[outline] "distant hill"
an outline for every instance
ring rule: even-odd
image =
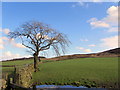
[[[48,58],[51,60],[57,60],[70,59],[81,58],[85,58],[92,57],[90,58],[95,57],[118,57],[119,56],[120,58],[120,48],[117,48],[113,49],[101,52],[97,53],[87,54],[79,54],[69,55],[61,56],[53,58]]]
[[[101,52],[97,53],[87,54],[81,54],[67,55],[61,56],[52,58],[38,57],[43,59],[41,60],[61,60],[70,59],[81,58],[85,58],[92,57],[90,58],[95,57],[115,57],[119,56],[120,58],[120,48],[117,48],[113,49]],[[30,58],[21,58],[9,60],[10,61],[20,60],[24,60],[33,59],[33,57],[28,57]],[[8,60],[7,59],[7,61],[8,61]]]
[[[26,58],[17,58],[9,60],[1,61],[3,62],[10,61],[23,60],[27,60],[34,59],[34,57],[30,57]],[[40,56],[39,57],[39,58],[43,58],[42,59],[46,57]]]
[[[116,48],[114,49],[108,50],[97,54],[101,55],[120,55],[120,48]]]

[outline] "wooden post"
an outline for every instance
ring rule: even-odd
[[[37,90],[36,85],[33,85],[33,90]]]
[[[10,78],[10,83],[13,83],[13,78]]]
[[[16,66],[14,66],[14,72],[13,83],[16,83]]]
[[[6,90],[11,90],[10,82],[11,82],[9,75],[8,78]]]

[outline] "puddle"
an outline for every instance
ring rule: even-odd
[[[86,87],[82,86],[76,87],[78,86],[66,85],[37,85],[36,88],[88,88]]]
[[[36,88],[39,88],[37,89],[42,88],[47,88],[51,90],[52,89],[53,90],[53,89],[61,88],[62,90],[65,89],[65,88],[69,90],[70,88],[70,90],[74,90],[76,87],[76,89],[80,89],[81,87],[81,90],[83,89],[84,90],[109,90],[105,88],[88,88],[84,86],[78,86],[80,87],[69,85],[36,85]],[[61,89],[59,89],[59,90],[60,90]]]

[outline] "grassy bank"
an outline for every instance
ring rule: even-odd
[[[64,84],[70,85],[74,85],[78,86],[82,85],[90,87],[116,87],[116,85],[118,77],[118,58],[116,57],[112,58],[86,58],[74,59],[61,61],[45,63],[39,65],[40,71],[36,73],[33,73],[33,82],[37,84],[51,84],[66,85]]]

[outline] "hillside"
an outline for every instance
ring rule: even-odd
[[[120,48],[116,48],[114,49],[109,50],[99,53],[97,54],[99,55],[120,55]]]
[[[81,54],[67,55],[62,56],[51,58],[40,57],[42,56],[38,57],[41,58],[43,60],[62,60],[69,59],[82,58],[96,57],[115,57],[120,56],[120,48],[117,48],[113,49],[101,52],[97,53],[87,54]],[[28,57],[30,58],[21,58],[9,60],[10,61],[23,60],[29,60],[34,58],[32,57]],[[7,59],[6,61],[8,61]]]
[[[113,49],[101,52],[97,53],[87,54],[79,54],[69,55],[61,56],[53,58],[48,58],[51,60],[58,60],[69,59],[82,58],[87,58],[92,57],[90,58],[95,57],[115,57],[120,56],[120,48],[116,48],[114,49]]]

